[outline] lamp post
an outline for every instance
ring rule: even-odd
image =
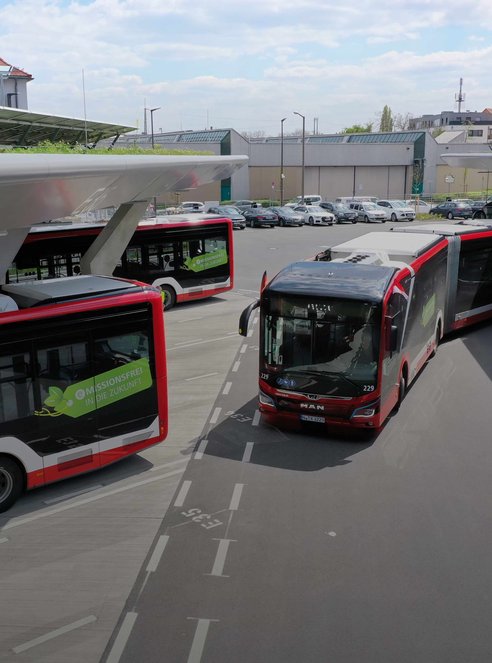
[[[152,149],[154,149],[154,139],[153,120],[153,113],[161,108],[162,107],[155,107],[157,108],[147,109],[150,113],[151,125],[151,141]]]
[[[284,179],[285,177],[284,172],[283,157],[284,141],[283,128],[283,124],[287,118],[281,118],[281,141],[280,164],[280,206],[283,206],[284,200]]]
[[[157,107],[150,109],[151,108],[146,108],[145,110],[150,112],[151,128],[151,144],[153,150],[154,148],[154,138],[153,117],[153,113],[161,108],[162,107]],[[157,200],[155,196],[153,199],[154,212],[154,216],[157,217]]]
[[[293,114],[297,115],[302,118],[303,123],[302,124],[302,169],[301,190],[301,204],[304,204],[305,186],[305,116],[297,112],[293,112]]]

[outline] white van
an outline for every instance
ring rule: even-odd
[[[318,195],[305,195],[304,198],[304,204],[311,205],[309,204],[317,205],[321,202],[323,201],[322,196]],[[296,204],[302,204],[302,196],[297,196],[295,200]]]
[[[339,197],[335,199],[335,203],[340,203],[348,206],[351,203],[356,203],[371,202],[376,203],[380,198],[373,196],[349,196],[345,197]]]

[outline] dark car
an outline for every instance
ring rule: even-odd
[[[213,206],[208,209],[208,213],[215,214],[231,219],[234,229],[244,229],[246,225],[246,221],[244,216],[242,212],[241,212],[233,206]]]
[[[302,226],[304,223],[304,219],[303,215],[295,212],[291,207],[282,206],[280,207],[272,207],[267,210],[277,215],[278,220],[280,226]]]
[[[258,208],[243,209],[241,210],[244,215],[246,220],[246,224],[252,228],[262,226],[268,226],[275,227],[278,223],[278,217],[267,209],[260,207]]]
[[[450,201],[446,201],[430,209],[429,213],[450,219],[459,218],[469,218],[473,216],[472,208],[467,204]]]
[[[242,212],[246,209],[261,207],[261,203],[251,200],[239,200],[234,203],[234,206]]]
[[[357,213],[341,203],[323,202],[318,204],[319,206],[331,212],[335,215],[336,223],[341,223],[345,222],[356,223],[358,218]]]

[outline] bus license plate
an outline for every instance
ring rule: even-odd
[[[325,423],[325,418],[322,416],[318,416],[305,414],[301,414],[299,418],[303,421],[319,423]]]

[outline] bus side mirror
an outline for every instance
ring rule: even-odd
[[[398,326],[391,324],[389,320],[386,327],[385,350],[391,353],[396,351],[398,346]]]
[[[247,336],[248,329],[250,317],[253,310],[260,306],[260,300],[258,299],[251,303],[241,314],[239,324],[239,334],[243,336]]]

